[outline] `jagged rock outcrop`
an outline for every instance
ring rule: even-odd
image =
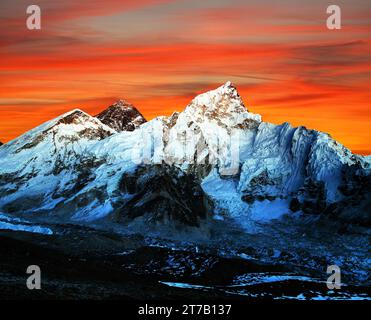
[[[204,193],[194,176],[185,173],[175,167],[171,167],[167,165],[153,165],[149,166],[140,166],[132,173],[125,173],[122,177],[120,183],[120,189],[124,195],[129,195],[120,204],[116,211],[118,219],[132,219],[143,216],[148,223],[159,223],[174,222],[192,226],[199,226],[200,220],[206,218],[207,214],[207,210],[204,203]]]
[[[97,115],[96,116],[101,122],[112,128],[118,132],[125,131],[132,131],[139,127],[142,124],[146,122],[146,120],[143,116],[133,105],[129,103],[124,100],[119,100],[108,108]]]

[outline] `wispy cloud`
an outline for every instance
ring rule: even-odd
[[[25,9],[29,2],[24,0],[14,1],[7,0],[0,3],[0,135],[0,140],[8,140],[42,122],[74,107],[79,107],[94,114],[118,98],[125,98],[136,104],[148,118],[183,109],[194,95],[219,85],[228,80],[235,81],[250,110],[262,113],[265,119],[274,122],[289,120],[296,125],[301,124],[329,132],[346,145],[359,150],[367,150],[371,137],[370,122],[371,26],[368,18],[371,13],[370,1],[358,0],[342,4],[343,30],[327,31],[325,24],[327,2],[323,0],[302,2],[291,0],[276,1],[210,0],[148,0],[126,1],[117,0],[97,1],[37,1],[42,8],[42,31],[32,32],[25,29]]]

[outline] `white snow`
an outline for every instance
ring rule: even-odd
[[[289,201],[284,199],[276,199],[272,201],[267,200],[261,201],[256,201],[251,205],[249,209],[251,213],[250,218],[255,221],[269,222],[268,221],[281,218],[284,215],[289,213]]]
[[[5,230],[22,231],[27,232],[44,234],[48,235],[52,235],[53,233],[51,229],[35,225],[30,226],[28,225],[17,224],[13,224],[6,222],[4,222],[0,221],[0,230]]]
[[[285,281],[293,280],[302,281],[306,281],[322,283],[322,280],[315,279],[305,276],[300,276],[288,274],[277,274],[257,273],[248,273],[236,277],[233,281],[233,284],[228,287],[236,287],[253,285],[265,283],[269,283]]]
[[[179,288],[188,289],[211,289],[212,287],[205,286],[201,285],[196,285],[187,283],[173,282],[169,282],[159,281],[159,283],[161,283],[167,286]]]
[[[6,230],[21,231],[35,233],[39,233],[48,235],[52,235],[53,231],[49,228],[44,227],[37,225],[33,225],[27,221],[25,220],[14,217],[14,218],[1,213],[0,214],[0,230]]]

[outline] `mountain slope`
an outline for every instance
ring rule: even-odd
[[[44,207],[49,209],[59,202],[65,200],[64,193],[76,193],[89,179],[90,169],[98,165],[103,160],[97,160],[90,151],[90,147],[101,140],[117,132],[101,123],[98,119],[90,116],[82,111],[76,109],[41,125],[1,147],[0,152],[0,189],[1,203],[6,204],[5,209],[9,212],[22,212],[29,209],[38,210]]]

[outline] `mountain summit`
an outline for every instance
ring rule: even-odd
[[[107,125],[112,128],[118,132],[125,131],[132,131],[139,127],[142,124],[146,122],[146,120],[140,112],[131,104],[124,100],[119,100],[96,116],[101,122]]]
[[[229,81],[218,88],[199,95],[193,99],[191,103],[186,107],[185,113],[189,116],[194,118],[198,122],[202,122],[206,120],[218,123],[221,127],[234,127],[245,128],[252,124],[257,124],[261,122],[261,116],[259,115],[248,112],[235,86]]]

